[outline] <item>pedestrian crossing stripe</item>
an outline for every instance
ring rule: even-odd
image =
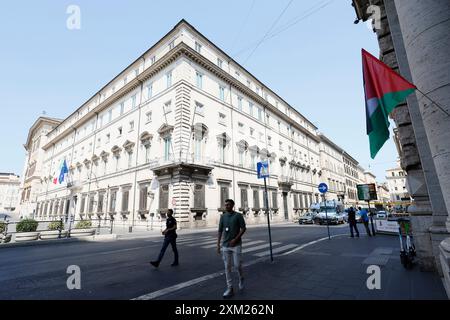
[[[248,248],[249,249],[244,249],[243,248],[242,253],[246,253],[262,249],[267,248],[271,245],[268,243],[254,247]],[[280,242],[273,242],[272,244],[273,246],[281,244]]]
[[[270,249],[269,251],[270,244],[262,240],[258,240],[252,241],[252,239],[246,238],[242,246],[243,246],[242,253],[252,253],[253,256],[260,257],[264,257],[270,255]],[[185,245],[189,247],[199,247],[203,249],[211,249],[217,247],[217,237],[213,236],[203,236],[199,237],[194,237],[182,238],[176,242],[181,245]],[[288,244],[283,246],[272,249],[272,253],[275,254],[283,252],[291,249],[298,246],[297,244]],[[284,244],[279,242],[273,242],[272,245],[274,247]],[[254,252],[260,250],[265,250],[261,252],[256,253]]]
[[[187,246],[199,246],[206,245],[214,243],[217,243],[217,239],[212,239],[207,241],[201,242],[199,242],[187,244]]]
[[[201,237],[195,238],[197,237],[191,238],[187,238],[177,239],[177,243],[187,243],[195,241],[203,241],[215,239],[217,240],[217,237],[209,236],[204,236],[206,237]]]
[[[291,249],[298,246],[297,244],[290,244],[283,246],[272,250],[272,254],[277,253]],[[268,252],[263,252],[255,254],[252,255],[259,257],[263,257],[269,255],[270,255],[270,251],[266,251]]]
[[[262,243],[265,241],[261,240],[256,240],[258,241],[245,242],[243,243],[243,247],[244,247],[255,244]],[[217,243],[214,244],[203,246],[200,248],[206,249],[213,248],[217,246]],[[246,239],[249,240],[251,239]]]

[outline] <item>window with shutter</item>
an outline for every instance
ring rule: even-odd
[[[259,192],[259,190],[257,189],[253,189],[253,207],[254,209],[258,209],[259,211],[260,207]]]
[[[201,184],[197,184],[195,185],[194,196],[194,208],[197,209],[201,209],[205,208],[205,186]]]
[[[115,190],[113,191],[111,191],[111,195],[110,210],[108,210],[112,213],[115,213],[116,209],[116,203],[117,191]]]
[[[164,185],[160,187],[159,203],[159,207],[160,211],[167,211],[169,202],[169,187],[168,185]]]
[[[241,209],[239,210],[244,210],[248,208],[248,195],[247,188],[242,188],[240,189],[241,199]]]
[[[129,190],[127,190],[122,192],[122,212],[128,212],[129,193]]]
[[[273,209],[277,209],[278,208],[277,197],[277,191],[272,191],[272,207]]]
[[[141,186],[140,193],[139,206],[139,210],[142,211],[147,211],[147,197],[148,187],[146,186]]]
[[[299,208],[298,204],[299,206],[298,198],[298,194],[293,194],[294,200],[294,207],[295,209]]]
[[[229,187],[227,186],[222,185],[220,188],[220,208],[223,209],[225,208],[225,199],[226,201],[229,197]]]
[[[103,213],[103,205],[104,197],[104,193],[102,192],[103,193],[99,193],[98,198],[99,196],[98,200],[97,213]]]

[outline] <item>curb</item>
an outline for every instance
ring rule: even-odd
[[[109,234],[105,235],[99,235],[79,237],[65,238],[61,239],[45,240],[37,240],[26,242],[16,242],[10,243],[0,244],[0,249],[14,248],[19,247],[39,246],[42,245],[60,245],[69,243],[84,242],[95,242],[110,241],[114,241],[118,238],[116,234]]]

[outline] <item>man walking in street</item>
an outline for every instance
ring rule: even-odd
[[[223,295],[224,298],[230,298],[234,295],[232,273],[232,262],[235,271],[237,271],[239,279],[239,290],[243,290],[244,286],[244,280],[242,270],[242,242],[241,238],[246,230],[245,220],[241,214],[233,210],[234,206],[234,201],[228,198],[225,202],[225,212],[221,215],[218,232],[217,252],[219,255],[222,249],[222,255],[225,266],[225,271],[227,288]],[[222,248],[221,247],[221,242],[222,236],[223,234]]]
[[[356,213],[353,207],[350,207],[350,209],[348,209],[348,221],[350,228],[351,234],[351,238],[354,238],[354,234],[353,229],[355,229],[355,231],[358,238],[359,236],[359,232],[357,228]]]
[[[174,261],[170,266],[179,266],[178,252],[176,242],[177,235],[175,230],[177,229],[177,224],[176,220],[173,216],[173,210],[168,208],[167,215],[168,217],[166,221],[166,229],[162,233],[165,237],[158,259],[150,262],[156,269],[159,265],[164,255],[167,248],[170,244],[174,253]]]
[[[361,207],[358,207],[358,208],[360,212],[361,218],[365,227],[366,231],[370,238],[371,235],[372,237],[369,227],[369,219],[368,214],[366,209],[361,209]]]

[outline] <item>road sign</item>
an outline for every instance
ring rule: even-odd
[[[363,184],[361,185],[357,185],[357,188],[358,200],[369,201],[373,200],[377,200],[377,193],[375,184]]]
[[[326,193],[328,190],[328,188],[327,184],[323,183],[319,184],[318,188],[319,192],[324,193]]]
[[[257,165],[257,171],[258,179],[268,178],[269,176],[269,165],[268,161],[264,161],[262,162],[258,162]]]

